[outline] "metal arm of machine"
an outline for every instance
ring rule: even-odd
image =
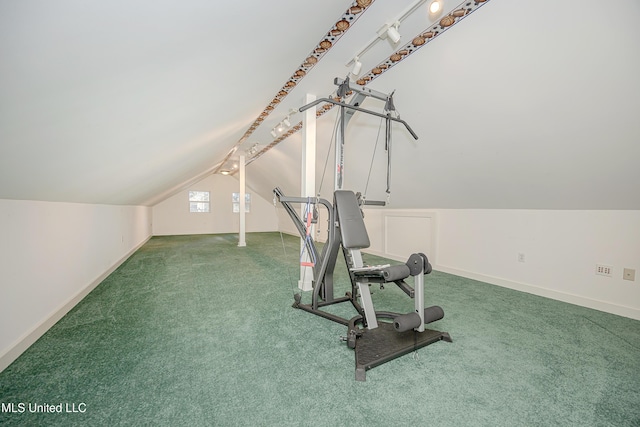
[[[364,200],[362,204],[368,206],[386,206],[386,202],[384,201],[378,201],[368,200]]]
[[[329,253],[332,249],[336,240],[335,221],[333,206],[328,200],[320,198],[313,198],[313,203],[321,204],[327,209],[328,215],[328,231],[327,241],[322,249],[322,253],[318,256],[317,250],[314,243],[307,242],[307,250],[314,253],[316,259],[320,260],[319,265],[313,266],[314,274],[314,280],[316,284],[313,291],[313,309],[317,310],[320,303],[321,292],[323,293],[322,298],[329,301],[333,301],[333,279],[332,272],[334,260]],[[306,235],[306,226],[296,211],[290,204],[297,203],[301,204],[308,203],[309,198],[305,197],[295,197],[285,196],[280,188],[276,187],[273,191],[276,197],[288,213],[302,238]]]
[[[356,106],[337,101],[333,99],[329,98],[320,98],[299,108],[299,111],[302,112],[319,104],[325,102],[329,103],[349,109],[373,115],[382,118],[397,122],[403,124],[404,126],[416,141],[418,139],[417,135],[408,124],[407,122],[401,119],[393,117],[389,115],[384,114],[369,110]]]
[[[348,86],[349,90],[361,94],[375,98],[386,102],[389,98],[389,95],[371,89],[366,87],[360,87],[351,85],[348,79],[344,80],[337,77],[334,80],[334,85],[339,86],[344,85]]]

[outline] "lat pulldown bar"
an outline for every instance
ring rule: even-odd
[[[299,108],[299,112],[302,112],[321,103],[325,102],[353,110],[373,115],[382,118],[397,122],[403,124],[406,129],[412,136],[416,140],[418,140],[418,136],[409,125],[407,122],[401,119],[373,111],[369,110],[356,106],[348,104],[329,98],[320,98]]]

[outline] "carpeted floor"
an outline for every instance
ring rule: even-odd
[[[640,426],[640,322],[437,272],[426,277],[427,305],[442,305],[446,317],[430,326],[450,333],[454,343],[439,342],[367,371],[367,382],[354,381],[354,353],[340,339],[347,327],[291,307],[297,284],[298,239],[285,235],[286,256],[279,233],[256,233],[247,235],[247,248],[238,248],[236,235],[154,237],[0,375],[0,425],[77,425],[300,426],[398,426],[415,425],[452,426]],[[414,303],[394,285],[382,290],[374,289],[373,299],[377,310],[411,312]],[[342,263],[337,271],[337,296],[349,288]],[[349,305],[334,308],[347,317],[355,315]],[[365,255],[365,261],[378,265],[383,259]]]

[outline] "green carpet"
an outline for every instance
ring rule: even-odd
[[[367,371],[367,382],[354,381],[354,353],[339,338],[347,333],[344,326],[291,307],[297,280],[298,239],[284,235],[286,256],[279,233],[256,233],[247,235],[247,248],[237,248],[237,235],[153,237],[0,375],[0,425],[40,425],[295,426],[402,426],[415,425],[452,426],[640,426],[640,322],[438,272],[426,277],[427,305],[442,305],[446,317],[430,326],[450,333],[454,343],[439,342]],[[414,303],[392,284],[382,291],[375,287],[373,297],[377,310],[411,312]],[[349,289],[343,263],[338,265],[336,296]],[[31,412],[37,404],[63,409],[62,413]],[[334,308],[349,317],[355,314],[346,303]],[[366,263],[378,264],[384,260],[364,254]]]

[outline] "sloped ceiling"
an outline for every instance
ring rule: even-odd
[[[343,0],[325,0],[313,3],[290,0],[259,1],[159,0],[121,1],[28,0],[0,3],[0,198],[46,200],[116,204],[142,204],[210,168],[223,158],[295,68],[330,25],[351,3]]]
[[[275,185],[294,193],[300,192],[300,132],[274,143],[269,131],[292,110],[300,107],[307,92],[323,98],[334,92],[333,78],[347,76],[346,63],[375,37],[381,26],[395,19],[414,2],[406,0],[300,2],[295,0],[218,2],[204,0],[172,1],[100,2],[27,0],[0,4],[0,198],[115,204],[154,204],[197,179],[227,168],[239,153],[256,144],[270,148],[247,165],[247,183],[268,199]],[[614,13],[593,0],[556,2],[547,10],[537,1],[490,0],[366,85],[387,94],[395,90],[395,106],[420,137],[416,143],[402,129],[394,127],[391,203],[396,207],[600,209],[640,209],[640,121],[640,54],[640,4],[634,0],[617,0]],[[347,130],[346,187],[368,192],[368,198],[385,198],[384,153],[380,145],[373,156],[380,120],[357,114]],[[399,26],[404,38],[396,46],[383,39],[361,57],[364,76],[449,13],[477,3],[445,0],[445,13],[433,21],[422,6]],[[337,114],[334,108],[318,119],[317,181],[325,194],[333,187],[331,164],[321,180]],[[350,24],[283,97],[278,94],[345,16]],[[383,106],[372,100],[364,106],[379,111]],[[293,114],[290,121],[298,123],[301,114]]]

